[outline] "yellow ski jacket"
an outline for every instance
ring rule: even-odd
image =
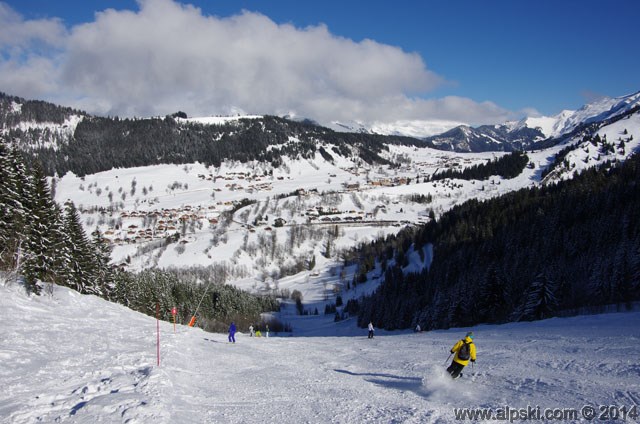
[[[453,360],[458,363],[464,366],[468,365],[469,359],[463,360],[458,357],[458,353],[463,345],[465,343],[469,344],[470,351],[470,360],[475,362],[476,358],[476,349],[475,345],[470,337],[465,337],[465,339],[458,341],[451,350],[451,354],[456,353]]]

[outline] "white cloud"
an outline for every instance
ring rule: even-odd
[[[0,90],[19,95],[42,97],[93,112],[127,116],[163,115],[180,109],[191,115],[211,115],[240,109],[248,113],[267,114],[293,113],[325,122],[341,120],[381,121],[399,119],[439,119],[478,123],[502,121],[511,113],[490,102],[478,102],[458,97],[428,99],[421,97],[445,83],[445,79],[428,69],[420,55],[369,40],[358,42],[333,35],[325,25],[297,28],[290,24],[278,24],[262,14],[245,11],[238,15],[226,18],[204,15],[199,8],[169,0],[139,0],[139,11],[118,11],[110,9],[97,13],[94,21],[65,30],[58,20],[26,21],[0,3],[0,24],[10,21],[12,36],[0,29],[0,74]],[[52,54],[33,48],[35,41],[56,47]],[[27,49],[33,49],[19,58],[5,53],[13,49]]]
[[[11,49],[8,51],[15,52],[28,47],[34,43],[43,43],[50,46],[55,46],[59,45],[63,42],[66,31],[59,19],[47,19],[26,21],[6,4],[0,2],[0,49]]]

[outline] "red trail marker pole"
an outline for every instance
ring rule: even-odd
[[[159,302],[157,302],[156,304],[156,308],[157,328],[157,366],[160,366],[160,330],[159,319],[160,309]]]

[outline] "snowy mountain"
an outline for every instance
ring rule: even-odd
[[[548,135],[557,138],[564,134],[570,133],[579,126],[613,119],[613,118],[624,115],[636,110],[640,107],[640,91],[630,95],[613,98],[604,98],[594,102],[587,104],[572,114],[565,116],[561,113],[558,117],[555,127],[556,131]]]
[[[498,125],[484,125],[473,127],[457,122],[434,120],[400,120],[392,122],[335,121],[324,128],[312,120],[287,117],[283,121],[305,126],[305,129],[288,130],[285,123],[276,131],[268,124],[260,123],[264,133],[285,132],[299,139],[305,139],[304,133],[327,136],[327,131],[362,134],[363,137],[378,135],[398,137],[409,137],[414,140],[389,139],[381,143],[402,143],[417,144],[416,139],[422,139],[431,147],[445,151],[470,152],[527,150],[539,147],[538,143],[545,140],[548,147],[576,129],[592,123],[606,121],[633,111],[640,106],[640,92],[616,98],[606,98],[587,104],[577,111],[566,110],[553,117],[528,117]],[[38,101],[29,101],[0,93],[0,134],[12,133],[12,137],[19,140],[25,150],[49,147],[60,149],[61,145],[72,145],[74,140],[84,142],[87,127],[92,125],[85,122],[88,114]],[[225,135],[233,136],[235,132],[243,132],[242,127],[250,127],[252,122],[260,122],[270,119],[264,116],[194,117],[185,119],[172,115],[182,128],[171,130],[178,133],[189,131],[187,127],[193,123],[210,128],[222,127],[234,123],[241,128],[225,132],[220,130],[210,136],[220,141]],[[117,130],[126,134],[133,130],[116,120],[122,128]],[[89,138],[105,137],[91,130]],[[345,136],[348,143],[358,142],[353,137]],[[107,131],[103,122],[99,131]],[[106,139],[114,135],[109,133]],[[371,138],[374,143],[380,142]],[[165,118],[155,118],[159,121]]]
[[[213,334],[178,323],[161,322],[118,305],[56,286],[47,295],[27,297],[16,283],[8,284],[3,278],[0,282],[0,318],[4,324],[0,352],[3,389],[0,393],[0,415],[5,423],[20,424],[43,422],[92,423],[96,422],[123,423],[297,423],[301,422],[368,423],[450,423],[462,421],[462,414],[477,413],[506,414],[529,410],[552,414],[561,422],[580,422],[592,412],[600,414],[626,413],[628,421],[636,421],[640,406],[640,370],[634,353],[640,341],[640,312],[634,312],[551,319],[543,321],[415,333],[378,331],[372,341],[349,320],[334,325],[329,318],[319,319],[327,324],[324,330],[306,334],[318,337],[253,337],[240,333],[235,344],[229,344],[225,334]],[[477,362],[463,371],[463,378],[453,381],[444,372],[450,347],[470,329],[475,333]],[[300,317],[300,322],[309,322],[309,317]]]
[[[399,120],[392,122],[377,122],[367,123],[360,121],[335,121],[326,126],[336,131],[343,132],[355,132],[386,135],[403,136],[418,138],[422,138],[440,134],[464,123],[459,122],[438,120]]]
[[[476,128],[465,126],[459,126],[439,135],[425,138],[426,142],[435,148],[460,152],[506,151],[521,150],[528,150],[537,142],[546,138],[539,128],[531,128],[525,125],[518,128],[513,128],[507,125],[484,125]]]
[[[629,113],[640,107],[640,92],[629,95],[615,98],[604,98],[586,105],[576,111],[565,110],[552,117],[526,117],[519,121],[508,122],[501,125],[484,125],[477,127],[472,127],[461,125],[441,134],[423,137],[431,146],[440,149],[464,152],[529,150],[537,147],[537,143],[546,139],[552,139],[546,144],[553,144],[554,140],[560,141],[564,135],[568,134],[580,127],[590,124],[610,120]],[[412,136],[419,137],[418,133],[412,131]]]

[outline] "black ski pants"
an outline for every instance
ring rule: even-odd
[[[453,377],[451,378],[457,378],[460,374],[465,366],[455,361],[452,361],[451,365],[447,368],[447,372]]]

